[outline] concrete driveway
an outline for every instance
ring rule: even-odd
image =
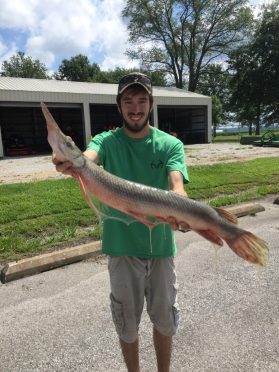
[[[201,371],[279,372],[279,206],[273,204],[269,201],[263,201],[266,211],[253,216],[240,218],[240,225],[268,241],[270,249],[270,254],[267,266],[264,270],[259,270],[237,257],[227,246],[220,249],[217,255],[209,243],[193,233],[176,233],[179,250],[176,260],[179,283],[179,302],[181,310],[181,319],[179,331],[174,342],[172,371],[203,372]],[[0,285],[0,372],[33,371],[125,371],[109,309],[109,285],[105,258],[98,261],[86,261],[9,283]],[[148,316],[144,313],[140,330],[141,346],[141,367],[144,372],[156,371],[155,358],[152,343],[152,333]]]
[[[271,147],[255,147],[251,145],[241,145],[238,143],[226,143],[215,143],[188,145],[185,145],[185,151],[187,166],[233,162],[244,161],[266,157],[279,157],[279,148]],[[0,185],[4,184],[24,182],[63,178],[67,177],[56,171],[54,166],[52,163],[50,155],[38,155],[34,156],[8,157],[0,160]]]

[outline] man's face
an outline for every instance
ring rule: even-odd
[[[150,99],[148,93],[144,89],[136,90],[127,88],[123,93],[120,100],[120,111],[122,115],[124,123],[125,128],[130,131],[136,133],[140,132],[146,127],[149,122],[150,104]]]

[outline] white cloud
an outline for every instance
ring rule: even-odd
[[[130,61],[124,53],[128,47],[128,35],[127,28],[121,16],[121,12],[126,2],[125,0],[50,0],[46,1],[38,0],[0,0],[0,62],[9,58],[19,50],[23,51],[34,59],[38,59],[46,65],[49,70],[56,70],[63,59],[68,59],[80,53],[88,56],[91,62],[97,62],[103,70],[112,69],[118,66],[130,68],[138,65],[135,61]],[[267,3],[272,0],[250,0],[250,4],[254,7],[254,12],[258,12],[261,3]],[[1,37],[1,31],[7,35],[8,30],[12,31],[12,38]]]
[[[9,60],[12,56],[13,55],[17,52],[17,47],[15,43],[13,43],[8,47],[1,39],[1,35],[0,38],[0,72],[2,69],[2,64],[5,60]]]
[[[62,57],[67,58],[80,53],[86,54],[89,50],[96,36],[92,33],[96,10],[92,3],[88,0],[81,0],[77,2],[73,0],[64,1],[60,0],[52,0],[45,3],[43,11],[37,25],[36,29],[32,29],[26,43],[26,53],[41,59],[49,68],[56,59],[60,58],[59,63]]]
[[[104,70],[118,66],[126,66],[130,63],[124,54],[127,44],[127,32],[126,27],[122,21],[121,14],[125,1],[121,0],[50,0],[43,2],[39,0],[0,0],[0,31],[9,29],[25,36],[25,44],[21,46],[19,41],[15,39],[16,47],[12,50],[22,50],[28,55],[43,62],[50,69],[59,65],[64,58],[69,58],[80,53],[88,56],[92,62],[98,62]],[[0,49],[0,59],[2,53]]]
[[[98,11],[99,11],[98,16],[103,21],[98,23],[98,33],[100,36],[96,43],[97,51],[104,53],[104,58],[101,64],[101,68],[104,70],[112,69],[116,67],[123,67],[127,68],[134,67],[136,63],[128,60],[127,56],[124,55],[128,45],[128,35],[126,27],[122,21],[121,12],[123,8],[124,2],[123,0],[103,0]]]
[[[271,4],[274,0],[251,0],[250,3],[250,5],[252,9],[254,16],[257,17],[261,14],[263,5],[264,6],[267,6]]]
[[[128,44],[128,34],[126,26],[122,20],[121,16],[121,12],[125,3],[125,0],[102,0],[98,9],[97,17],[103,21],[97,23],[97,27],[96,31],[99,36],[96,41],[94,50],[105,55],[100,65],[103,70],[112,69],[116,67],[123,67],[127,68],[134,67],[136,63],[129,60],[125,54]]]
[[[36,13],[33,11],[40,2],[39,0],[27,0],[29,1],[15,0],[11,1],[7,0],[0,0],[0,10],[1,8],[0,17],[0,27],[23,30],[27,30],[31,28],[35,25],[36,21]]]
[[[0,55],[2,55],[6,52],[7,48],[7,46],[3,43],[1,39],[0,40]]]
[[[135,68],[135,69],[139,68],[139,64],[135,61],[131,61],[126,58],[125,57],[125,56],[114,58],[111,56],[107,56],[103,61],[100,66],[102,70],[112,70],[117,67],[121,67],[123,68],[130,69]]]

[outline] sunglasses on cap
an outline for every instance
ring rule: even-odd
[[[132,85],[136,84],[141,85],[151,96],[152,94],[152,85],[151,81],[146,75],[139,73],[133,73],[126,75],[120,79],[118,87],[118,94],[120,94],[127,88]]]

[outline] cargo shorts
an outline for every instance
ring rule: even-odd
[[[173,336],[176,332],[178,326],[179,316],[179,308],[177,302],[177,287],[176,276],[173,257],[150,259],[144,259],[136,257],[124,256],[123,257],[109,256],[108,266],[111,288],[110,301],[113,321],[119,338],[125,342],[130,343],[134,342],[138,337],[138,331],[145,299],[147,306],[147,312],[153,325],[162,335],[169,336]]]

